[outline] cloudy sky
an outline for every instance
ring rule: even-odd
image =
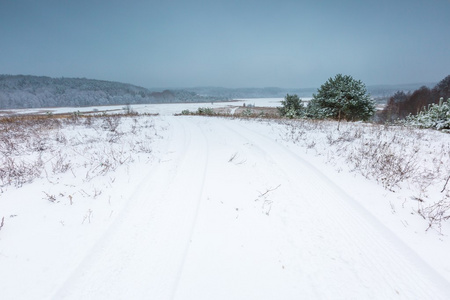
[[[296,88],[317,87],[338,73],[351,75],[369,85],[438,82],[450,73],[450,0],[318,0],[314,1],[290,0],[146,0],[0,0],[0,74],[26,74],[56,77],[81,77],[130,83],[149,88],[211,86],[234,87],[287,87]]]

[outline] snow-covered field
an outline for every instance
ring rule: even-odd
[[[284,98],[256,98],[252,99],[237,99],[233,101],[227,102],[201,103],[179,103],[157,104],[147,104],[131,105],[130,108],[135,111],[142,113],[166,115],[171,115],[179,113],[183,110],[195,111],[201,107],[208,107],[215,108],[224,107],[232,110],[233,108],[245,105],[255,105],[259,107],[276,107],[281,106],[281,102]],[[5,111],[0,111],[0,116],[5,116],[13,114],[43,114],[52,113],[54,114],[79,112],[84,113],[90,112],[95,113],[105,112],[110,113],[122,113],[127,109],[126,105],[119,105],[115,106],[104,106],[82,107],[68,107],[48,108],[26,109],[13,109]],[[304,101],[309,100],[309,98],[305,98]]]
[[[1,125],[0,158],[0,220],[0,299],[450,299],[449,223],[444,222],[430,224],[428,207],[439,201],[444,205],[450,197],[450,185],[445,182],[450,173],[450,136],[439,132],[375,126],[359,123],[341,123],[339,131],[335,122],[298,122],[179,116],[172,116],[181,110],[244,104],[239,102],[219,104],[169,104],[132,106],[139,113],[159,113],[159,116],[142,116],[52,119]],[[260,106],[277,106],[280,99],[242,100]],[[72,111],[56,108],[55,113]]]

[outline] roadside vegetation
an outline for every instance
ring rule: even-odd
[[[381,185],[389,193],[402,195],[403,207],[414,206],[414,213],[427,221],[427,229],[433,228],[441,232],[443,224],[450,219],[450,140],[446,133],[427,129],[419,129],[407,126],[395,126],[364,123],[342,122],[338,131],[336,121],[326,120],[299,119],[295,120],[282,119],[277,122],[282,125],[282,132],[280,136],[284,141],[298,145],[307,152],[319,157],[326,163],[334,167],[337,172],[348,172],[358,174]]]
[[[95,198],[102,193],[102,189],[97,186],[90,191],[86,190],[86,184],[100,178],[106,177],[113,182],[115,170],[128,165],[138,160],[143,162],[150,159],[153,141],[159,137],[151,115],[142,115],[129,111],[125,113],[112,115],[103,114],[91,115],[83,115],[79,113],[41,116],[33,115],[6,117],[0,118],[0,194],[10,188],[19,188],[38,179],[47,179],[50,187],[56,184],[67,175],[70,179],[71,184],[63,191],[55,193],[46,189],[42,190],[43,197],[52,202],[70,199],[70,204],[75,201],[76,195],[90,195]]]

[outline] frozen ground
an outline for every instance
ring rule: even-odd
[[[318,136],[314,144],[302,144],[296,137],[305,135],[285,124],[200,117],[173,117],[170,113],[182,111],[186,105],[161,105],[158,116],[128,117],[115,124],[113,119],[95,120],[89,125],[74,122],[41,130],[25,136],[29,141],[11,148],[8,157],[39,165],[46,170],[31,182],[3,183],[0,198],[0,218],[4,216],[4,223],[0,231],[0,299],[448,299],[450,294],[450,274],[448,224],[438,230],[425,231],[428,223],[413,211],[418,205],[412,200],[404,201],[409,194],[405,185],[389,190],[374,178],[349,172],[344,160],[327,158],[344,153],[333,148],[333,152],[323,153],[321,142],[334,137]],[[436,133],[432,136],[448,146],[449,136]],[[144,106],[140,111],[154,112],[155,107]],[[29,150],[36,146],[41,153],[39,157]]]

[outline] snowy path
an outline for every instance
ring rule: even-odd
[[[81,263],[55,292],[53,299],[398,299],[448,299],[450,291],[447,283],[370,214],[312,165],[261,132],[256,131],[240,122],[223,119],[188,117],[166,117],[171,125],[167,140],[167,155],[151,170],[143,170],[143,174],[148,173],[122,212]]]
[[[130,202],[121,215],[97,244],[92,252],[54,297],[56,299],[113,299],[151,299],[155,294],[160,299],[170,299],[175,288],[177,277],[181,269],[197,213],[197,208],[201,199],[208,153],[206,142],[199,127],[189,123],[180,124],[175,120],[174,131],[171,137],[167,156],[145,180],[130,198]]]

